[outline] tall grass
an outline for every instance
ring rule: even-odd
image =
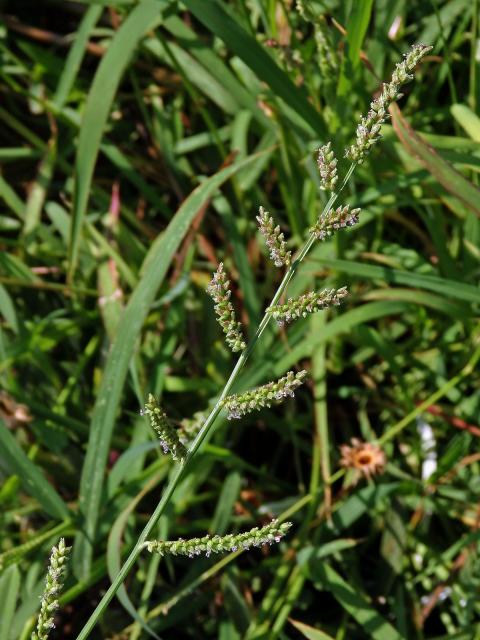
[[[352,141],[357,120],[410,42],[434,43],[434,50],[383,130],[382,148],[357,169],[345,192],[347,202],[362,208],[360,222],[347,234],[315,246],[297,271],[288,295],[348,282],[350,294],[341,311],[306,318],[279,332],[268,326],[235,383],[235,392],[256,386],[298,367],[311,371],[310,381],[293,402],[226,424],[221,416],[209,441],[198,450],[153,532],[159,540],[241,531],[279,516],[295,523],[279,553],[231,553],[220,559],[164,559],[144,554],[90,637],[148,637],[143,625],[165,638],[476,638],[478,631],[478,450],[480,393],[477,374],[480,236],[478,187],[479,122],[478,4],[464,0],[420,4],[399,2],[305,3],[303,14],[279,0],[169,3],[151,0],[117,2],[105,4],[46,2],[43,16],[23,4],[3,3],[4,27],[0,41],[1,122],[0,395],[0,638],[28,638],[34,627],[49,550],[61,535],[73,544],[73,558],[52,637],[76,637],[136,542],[162,492],[178,471],[159,451],[140,409],[149,391],[156,395],[176,425],[200,411],[208,414],[229,375],[233,359],[223,345],[205,289],[218,262],[224,262],[232,283],[234,304],[250,340],[280,279],[256,233],[255,216],[260,203],[279,220],[294,253],[329,199],[320,189],[314,150],[331,138],[344,176],[341,150]],[[356,482],[340,468],[340,449],[354,437],[382,443],[388,461],[382,476]]]

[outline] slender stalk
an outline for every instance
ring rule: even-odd
[[[258,341],[270,322],[271,318],[270,314],[265,313],[262,320],[248,346],[240,355],[221,394],[211,412],[190,447],[183,463],[177,465],[163,494],[157,506],[143,530],[130,554],[114,580],[77,637],[77,640],[86,640],[101,615],[123,582],[133,566],[142,550],[142,546],[152,532],[175,490],[184,476],[192,459],[209,433],[222,408],[222,402],[226,398]],[[316,240],[315,235],[311,234],[297,254],[288,269],[268,307],[277,304],[295,273],[298,267],[310,250]],[[324,208],[321,215],[325,215],[333,206],[339,195],[345,187],[355,168],[357,163],[353,161],[338,191],[332,194]]]

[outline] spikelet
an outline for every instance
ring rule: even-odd
[[[222,403],[228,414],[228,419],[237,419],[255,410],[271,406],[273,402],[282,402],[285,398],[294,396],[294,392],[303,382],[307,374],[305,370],[296,373],[290,371],[276,382],[271,382],[258,388],[248,391],[242,394],[234,395],[227,397]]]
[[[205,422],[208,414],[202,411],[197,411],[199,412],[195,412],[191,418],[185,418],[181,420],[179,430],[179,435],[183,442],[189,442],[195,438],[198,433]]]
[[[334,305],[339,305],[342,299],[347,295],[347,290],[345,286],[339,289],[326,289],[321,292],[310,292],[297,298],[290,298],[285,304],[270,306],[266,311],[281,325],[288,323],[299,317],[305,317],[309,314],[322,310]]]
[[[61,538],[57,546],[52,548],[49,566],[45,584],[45,588],[41,598],[41,607],[37,622],[36,631],[32,633],[32,640],[48,640],[49,633],[51,629],[55,628],[54,619],[54,615],[59,606],[58,599],[59,593],[63,585],[62,579],[65,571],[65,565],[70,547],[66,547],[64,538]]]
[[[333,191],[338,180],[337,169],[337,160],[331,147],[331,141],[319,148],[318,153],[317,162],[320,174],[321,182],[320,189],[327,191]]]
[[[258,222],[260,231],[264,237],[267,246],[270,252],[270,259],[274,262],[275,266],[280,267],[284,265],[289,267],[291,260],[291,252],[286,250],[286,243],[284,239],[284,234],[280,232],[280,227],[275,225],[274,220],[264,208],[261,205],[259,209],[259,214],[256,218]]]
[[[345,155],[348,159],[361,163],[369,152],[371,148],[381,137],[380,132],[381,126],[388,116],[388,108],[390,104],[401,97],[400,87],[414,77],[410,73],[424,56],[430,51],[433,47],[419,44],[413,46],[405,56],[403,61],[397,64],[389,84],[384,84],[381,95],[372,101],[368,114],[361,119],[356,131],[356,142],[346,150]]]
[[[241,323],[236,321],[235,311],[230,300],[231,294],[229,287],[230,282],[226,279],[223,263],[220,263],[207,289],[207,291],[212,298],[215,304],[215,311],[217,315],[217,319],[225,334],[227,344],[234,353],[242,350],[246,347],[241,330]]]
[[[329,32],[327,26],[327,22],[324,15],[316,15],[307,4],[302,0],[297,0],[296,5],[297,10],[304,20],[312,24],[314,32],[314,37],[317,49],[320,72],[323,83],[331,84],[338,74],[338,56],[332,44]]]
[[[192,558],[203,553],[208,557],[213,553],[234,552],[238,550],[247,550],[253,547],[259,547],[266,544],[278,543],[292,525],[290,522],[279,524],[277,520],[273,520],[272,522],[261,528],[256,527],[244,533],[221,536],[216,535],[212,537],[208,535],[200,538],[194,538],[187,540],[180,539],[175,541],[146,541],[143,546],[151,552],[159,553],[161,555],[169,554],[176,555],[183,555]]]
[[[333,235],[334,232],[342,228],[353,226],[358,223],[359,218],[360,208],[356,208],[351,210],[349,204],[343,207],[339,206],[336,210],[332,209],[324,216],[319,218],[318,222],[308,231],[312,234],[314,234],[317,240],[323,240]]]
[[[187,454],[187,450],[181,442],[177,432],[170,422],[153,395],[149,394],[147,402],[144,409],[141,413],[143,415],[148,415],[150,420],[151,425],[157,434],[162,448],[165,454],[169,452],[174,460],[183,460]]]

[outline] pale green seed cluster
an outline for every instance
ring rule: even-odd
[[[212,536],[207,535],[200,538],[194,538],[187,540],[180,539],[175,541],[148,541],[143,544],[149,551],[163,555],[167,554],[188,556],[190,558],[203,554],[208,557],[213,553],[234,552],[238,550],[247,550],[253,547],[258,547],[268,544],[278,543],[292,525],[290,522],[279,524],[277,520],[273,520],[272,522],[261,528],[256,527],[246,532],[235,535],[231,534],[224,536]]]
[[[144,409],[141,413],[143,415],[148,415],[152,427],[158,435],[159,441],[164,453],[170,453],[174,460],[183,460],[187,454],[187,450],[180,440],[179,436],[176,430],[170,422],[166,414],[161,408],[153,395],[149,394],[147,402]]]
[[[345,286],[339,289],[326,289],[321,292],[310,292],[299,297],[295,298],[290,298],[285,304],[272,306],[267,309],[268,313],[275,318],[280,325],[290,322],[300,317],[305,317],[309,314],[322,310],[334,305],[339,305],[342,299],[347,295],[347,290]]]
[[[195,412],[191,418],[185,418],[181,420],[179,430],[180,436],[183,440],[188,442],[194,439],[200,430],[204,423],[207,417],[207,413],[200,411]]]
[[[388,108],[391,103],[401,97],[400,87],[414,77],[410,73],[424,56],[430,51],[432,47],[419,44],[413,46],[405,56],[402,62],[397,64],[389,84],[384,84],[381,95],[371,102],[369,113],[361,119],[356,131],[356,142],[346,150],[345,155],[348,159],[361,163],[369,152],[371,148],[381,137],[380,132],[381,126],[388,116]]]
[[[359,218],[360,208],[356,208],[351,210],[349,205],[338,207],[336,210],[332,209],[324,216],[320,218],[314,226],[310,229],[310,233],[314,235],[317,240],[323,240],[333,235],[334,232],[342,228],[353,226],[358,223]]]
[[[44,592],[41,598],[41,607],[37,622],[36,630],[32,634],[32,640],[48,640],[49,633],[51,629],[55,628],[54,619],[55,613],[59,606],[58,597],[63,585],[62,579],[64,575],[66,561],[70,547],[66,547],[64,538],[61,538],[57,546],[52,548]]]
[[[318,151],[317,163],[318,165],[321,181],[320,189],[327,191],[334,191],[338,179],[337,170],[337,160],[331,147],[331,142],[329,142],[322,146]]]
[[[277,267],[285,266],[289,266],[291,261],[291,251],[288,252],[286,243],[284,239],[284,235],[281,231],[279,225],[276,226],[274,220],[264,208],[260,206],[257,218],[259,229],[264,238],[270,253],[270,257]]]
[[[273,402],[280,402],[289,397],[293,397],[295,391],[303,382],[307,374],[305,370],[296,373],[290,371],[276,382],[273,381],[260,387],[241,394],[229,396],[223,402],[223,406],[228,411],[227,419],[238,419],[252,411],[271,406]]]
[[[217,319],[225,334],[227,344],[233,352],[237,352],[247,348],[241,330],[241,323],[236,321],[235,311],[230,300],[231,294],[229,287],[230,282],[227,280],[223,265],[223,263],[220,263],[207,289],[215,304],[215,311],[217,315]]]
[[[325,16],[321,15],[315,15],[308,5],[302,0],[297,0],[296,5],[297,10],[303,19],[311,23],[314,30],[314,37],[318,54],[318,61],[321,77],[323,82],[329,83],[337,76],[338,70],[338,57],[330,39]]]

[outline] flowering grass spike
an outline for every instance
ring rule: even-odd
[[[370,109],[366,116],[362,117],[361,121],[356,130],[356,142],[347,149],[345,155],[348,159],[361,163],[369,152],[371,148],[381,137],[380,132],[381,126],[388,116],[388,108],[390,104],[401,97],[400,87],[414,77],[410,73],[420,61],[433,47],[419,44],[413,46],[405,56],[403,61],[397,64],[389,84],[383,84],[382,94],[371,102]]]
[[[268,383],[260,387],[241,394],[229,396],[223,401],[223,405],[228,412],[228,419],[237,419],[255,410],[271,406],[272,402],[280,402],[286,398],[294,396],[294,392],[303,382],[307,374],[305,370],[295,373],[291,371],[277,381]]]
[[[223,330],[226,335],[226,342],[233,352],[237,352],[247,348],[241,332],[241,323],[236,321],[235,311],[230,300],[231,294],[229,287],[230,282],[227,280],[223,265],[223,263],[220,263],[207,289],[207,291],[214,301],[218,321]]]
[[[288,323],[299,317],[306,317],[308,314],[323,310],[333,305],[339,305],[348,292],[345,286],[339,289],[326,289],[321,292],[310,292],[297,298],[291,298],[284,304],[271,306],[267,310],[277,321],[281,325]]]
[[[320,189],[328,191],[334,191],[338,179],[337,170],[337,159],[335,158],[333,150],[331,150],[331,142],[329,142],[320,148],[318,152],[317,162],[320,174],[321,182]]]
[[[265,239],[266,244],[270,252],[270,256],[276,267],[289,266],[291,261],[291,252],[286,250],[286,243],[284,239],[284,234],[280,232],[280,227],[275,225],[273,218],[269,214],[263,207],[260,207],[257,219],[259,225],[259,229]]]
[[[48,640],[49,633],[51,629],[55,628],[54,619],[54,615],[59,606],[58,600],[58,596],[63,584],[62,580],[65,570],[65,565],[70,547],[66,547],[64,538],[61,538],[57,546],[52,548],[50,559],[49,567],[46,579],[45,588],[41,600],[41,607],[37,622],[36,630],[32,635],[32,640]]]
[[[310,229],[310,233],[314,234],[317,240],[323,240],[333,235],[334,232],[342,228],[353,226],[358,223],[360,210],[361,209],[357,208],[350,210],[349,204],[345,206],[336,208],[336,210],[332,209],[324,216],[320,217],[316,224]]]
[[[253,547],[259,547],[266,544],[278,543],[292,525],[290,522],[279,524],[277,520],[273,520],[272,522],[261,528],[256,527],[244,533],[221,536],[216,535],[212,537],[208,535],[198,538],[194,538],[187,540],[180,539],[175,541],[148,541],[143,544],[149,551],[161,554],[183,555],[192,558],[203,553],[208,557],[213,553],[234,552],[238,550],[247,550]]]
[[[168,419],[166,414],[161,408],[153,395],[149,393],[148,400],[141,415],[148,415],[150,420],[151,425],[157,434],[164,453],[170,452],[174,460],[178,459],[183,460],[187,454],[187,450],[180,440],[178,433]]]

